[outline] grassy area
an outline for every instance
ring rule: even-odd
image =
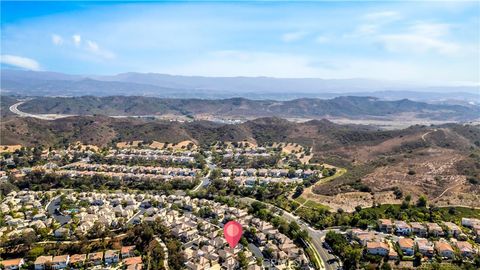
[[[345,168],[338,168],[337,166],[337,170],[335,174],[331,176],[324,178],[317,182],[316,185],[323,184],[333,180],[343,175],[347,172],[347,169]]]
[[[312,200],[305,198],[302,193],[302,195],[298,197],[294,200],[302,205],[302,207],[306,207],[315,209],[316,208],[321,208],[328,209],[330,208],[326,206]],[[315,186],[323,184],[330,181],[334,180],[334,179],[343,175],[347,172],[347,169],[343,168],[337,168],[337,170],[335,174],[331,176],[324,178],[320,180],[314,185],[308,189],[311,189]],[[311,192],[311,190],[310,191],[307,192]]]
[[[301,204],[305,203],[307,200],[305,198],[301,197],[296,197],[298,198],[294,199],[295,201]]]
[[[330,208],[326,206],[311,200],[307,200],[307,201],[304,205],[304,207],[315,208],[323,208],[328,209]]]
[[[476,218],[480,218],[480,209],[474,209],[465,207],[443,207],[438,210],[442,213],[441,214],[445,219],[452,220],[460,222],[462,217]],[[455,209],[451,211],[451,208]]]
[[[461,218],[465,217],[472,218],[480,218],[480,209],[476,209],[464,207],[435,207],[431,212],[429,209],[417,207],[413,205],[406,209],[402,209],[400,204],[385,204],[377,207],[369,208],[365,208],[361,210],[361,214],[369,214],[365,216],[391,218],[398,218],[399,214],[403,214],[403,218],[410,221],[429,221],[430,219],[437,222],[444,221],[449,221],[459,223],[461,222]],[[371,221],[375,222],[376,218]]]

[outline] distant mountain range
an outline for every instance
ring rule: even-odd
[[[22,104],[17,108],[23,112],[37,114],[99,115],[116,116],[162,116],[166,115],[181,116],[199,119],[221,118],[226,119],[251,119],[263,117],[273,117],[310,119],[333,118],[362,119],[377,119],[390,120],[410,118],[426,119],[444,121],[471,121],[480,118],[480,106],[472,105],[468,106],[456,105],[432,104],[404,99],[393,101],[386,101],[371,97],[364,97],[344,96],[331,99],[309,99],[305,98],[286,101],[268,100],[255,100],[240,98],[206,100],[207,99],[170,99],[140,96],[111,96],[105,97],[83,96],[81,97],[37,97]],[[13,101],[9,97],[10,106]]]
[[[290,79],[284,78],[256,77],[216,77],[178,76],[150,73],[125,73],[112,76],[84,75],[73,75],[51,72],[41,72],[1,69],[1,88],[3,94],[30,96],[82,96],[86,95],[99,96],[127,95],[148,96],[167,98],[186,98],[219,99],[238,97],[254,99],[265,99],[286,100],[304,98],[332,98],[340,96],[369,96],[387,100],[408,99],[419,101],[454,104],[480,103],[480,88],[476,86],[445,86],[423,85],[402,82],[361,79],[335,79],[301,78]]]

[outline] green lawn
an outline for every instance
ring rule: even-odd
[[[316,185],[319,184],[323,184],[333,180],[341,176],[347,172],[347,169],[345,168],[338,168],[337,166],[337,170],[335,174],[333,175],[322,179],[317,182]]]
[[[306,201],[306,199],[300,196],[301,197],[298,197],[295,199],[294,200],[301,204],[305,203]]]
[[[323,208],[328,209],[330,208],[326,206],[311,200],[308,200],[304,205],[305,207],[314,208]]]

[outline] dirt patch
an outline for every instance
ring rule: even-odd
[[[125,142],[119,142],[116,144],[117,148],[129,148],[138,147],[140,143],[144,142],[140,140],[135,140],[137,141]]]
[[[99,149],[99,147],[95,145],[85,144],[83,144],[79,141],[76,142],[69,147],[72,148],[79,149],[80,151],[84,151],[88,149],[94,151],[98,151]]]
[[[402,202],[396,199],[394,193],[390,191],[388,192],[380,192],[373,194],[366,192],[353,192],[343,193],[332,196],[320,195],[309,192],[305,192],[302,196],[304,198],[329,207],[333,211],[337,211],[339,208],[347,212],[351,212],[355,211],[355,206],[360,206],[363,208],[372,207],[374,203],[387,204],[394,204]]]
[[[414,200],[423,195],[427,195],[429,200],[438,205],[458,204],[476,207],[480,206],[479,196],[472,192],[473,186],[466,181],[466,177],[458,173],[456,168],[456,164],[464,159],[461,153],[454,150],[442,148],[430,148],[403,159],[398,163],[377,168],[373,172],[362,179],[362,183],[368,185],[375,193],[398,188],[402,191],[404,195],[410,194]]]
[[[294,154],[301,162],[305,164],[309,163],[309,162],[313,156],[313,154],[311,151],[307,156],[306,154],[306,150],[302,145],[295,143],[275,143],[274,142],[273,147],[281,147],[282,149],[282,153],[286,154],[287,155]]]
[[[20,150],[22,147],[22,145],[0,145],[0,153],[7,152],[13,153],[14,152],[17,150]]]

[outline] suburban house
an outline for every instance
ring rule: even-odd
[[[378,222],[379,230],[387,233],[391,233],[393,230],[393,224],[390,219],[379,219]]]
[[[440,256],[444,258],[452,259],[454,256],[454,251],[450,244],[448,242],[444,241],[436,241],[435,244],[435,249],[439,255]]]
[[[121,249],[121,256],[122,258],[126,258],[134,256],[134,254],[135,246],[123,246]]]
[[[82,268],[85,262],[86,258],[86,254],[75,254],[71,256],[70,255],[70,259],[69,263],[71,268]]]
[[[429,235],[434,236],[436,237],[441,236],[444,234],[443,229],[436,223],[427,223],[427,226]]]
[[[399,238],[398,243],[398,244],[404,255],[409,256],[415,255],[414,254],[414,242],[412,239],[408,238]]]
[[[62,228],[58,228],[54,233],[54,236],[58,238],[67,237],[69,234],[69,229],[68,229],[64,227],[60,227]]]
[[[462,218],[461,224],[466,227],[471,228],[473,228],[476,224],[480,225],[480,219],[470,218]]]
[[[108,250],[106,251],[105,252],[105,257],[104,255],[105,263],[107,264],[111,264],[118,263],[120,259],[120,251],[118,250]]]
[[[426,237],[428,234],[427,228],[421,223],[417,222],[411,222],[410,225],[413,233],[418,236],[422,237]]]
[[[463,257],[473,257],[475,254],[475,250],[472,245],[469,242],[465,241],[457,241],[455,244],[458,249]]]
[[[389,251],[390,249],[388,244],[384,242],[374,241],[376,242],[368,242],[367,245],[367,253],[374,255],[378,255],[385,256],[389,254]]]
[[[34,263],[34,269],[37,270],[43,270],[47,268],[51,265],[53,258],[52,256],[38,256]]]
[[[103,262],[103,252],[97,252],[95,253],[89,253],[88,256],[88,260],[89,264],[94,265],[101,265]]]
[[[63,269],[67,268],[69,261],[69,255],[59,255],[61,256],[57,256],[53,257],[52,262],[52,268],[55,269]]]
[[[422,238],[416,238],[415,241],[417,245],[418,249],[421,254],[425,256],[432,257],[434,254],[434,248],[433,243],[431,243],[428,239]]]
[[[123,263],[126,265],[127,269],[128,270],[141,270],[142,268],[142,258],[139,256],[135,257],[131,257],[124,259],[123,258]]]
[[[0,266],[1,264],[5,270],[16,270],[21,268],[25,263],[24,259],[22,258],[18,258],[16,259],[4,260],[0,262]]]
[[[444,225],[447,227],[449,235],[451,235],[455,237],[458,237],[462,232],[459,226],[454,223],[450,222],[444,222]]]
[[[394,221],[395,226],[395,230],[396,234],[403,235],[407,235],[411,234],[412,230],[411,226],[409,225],[404,221],[403,221],[398,220]]]

